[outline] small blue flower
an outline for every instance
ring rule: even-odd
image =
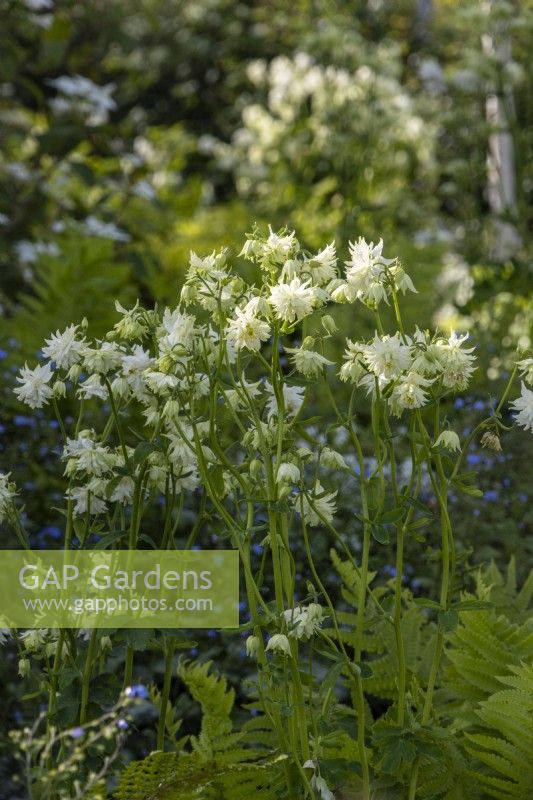
[[[472,453],[471,453],[467,455],[467,462],[472,465],[476,465],[480,463],[481,463],[482,459],[480,455]]]
[[[70,732],[70,736],[75,739],[83,737],[85,732],[83,728],[84,727],[74,727]]]
[[[125,689],[125,693],[126,697],[145,699],[149,698],[149,694],[147,689],[144,685],[140,684],[136,684],[128,687]]]
[[[499,498],[499,492],[495,490],[487,490],[484,494],[484,499],[489,502],[496,502]]]
[[[189,652],[190,655],[194,657],[196,657],[198,654],[198,648],[191,648]]]
[[[255,555],[261,555],[263,552],[263,546],[259,544],[253,544],[252,546],[252,550]]]
[[[460,409],[464,407],[465,403],[464,399],[459,397],[460,398],[456,398],[454,402],[454,405],[456,409]]]
[[[117,727],[121,730],[127,730],[129,727],[129,723],[124,719],[119,719],[117,722]]]
[[[483,410],[485,407],[485,403],[481,400],[476,400],[473,405],[473,408],[476,410]]]
[[[7,357],[8,353],[6,350],[0,349],[0,360],[4,360]]]

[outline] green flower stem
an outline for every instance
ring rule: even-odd
[[[165,668],[163,685],[157,734],[157,750],[163,750],[164,746],[167,708],[170,694],[171,682],[173,671],[173,663],[175,647],[175,639],[172,637],[167,637],[164,644],[165,660]]]
[[[356,663],[356,670],[345,649],[334,606],[328,593],[316,570],[307,532],[307,527],[304,516],[303,495],[300,499],[301,507],[301,513],[302,529],[308,562],[315,580],[325,600],[331,615],[332,621],[339,644],[340,650],[344,657],[347,667],[348,676],[354,685],[357,714],[357,738],[361,761],[363,784],[363,791],[362,800],[370,800],[370,782],[369,769],[365,741],[365,704],[361,673]]]
[[[89,687],[93,664],[95,658],[98,641],[98,632],[96,628],[91,631],[82,679],[79,724],[82,725],[87,721],[87,709],[89,694]]]
[[[107,377],[103,377],[108,393],[113,416],[125,464],[131,472],[131,468],[130,461],[126,447],[119,415],[116,403],[110,383]]]

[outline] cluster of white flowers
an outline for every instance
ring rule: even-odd
[[[305,164],[314,158],[330,165],[329,174],[346,176],[346,163],[352,163],[355,171],[386,174],[390,177],[386,183],[391,186],[390,176],[406,173],[408,161],[397,155],[409,149],[415,160],[429,166],[433,157],[434,129],[416,113],[412,99],[392,74],[381,74],[366,63],[352,71],[331,65],[323,66],[306,53],[298,52],[291,57],[279,55],[268,63],[262,60],[250,63],[249,78],[261,92],[266,92],[266,103],[252,102],[243,108],[241,128],[237,130],[231,143],[226,144],[204,136],[200,146],[216,154],[221,166],[234,172],[238,191],[244,196],[258,195],[269,208],[277,201],[279,193],[273,190],[280,178],[289,181],[298,170],[302,153],[306,153]],[[363,141],[371,135],[375,145],[372,152],[380,155],[369,162],[369,148],[354,151],[353,142]],[[381,63],[389,63],[396,55],[389,52]]]
[[[207,464],[221,468],[222,481],[222,497],[236,490],[236,480],[217,456],[216,437],[208,406],[217,393],[233,413],[242,415],[241,459],[261,466],[246,473],[254,478],[261,473],[264,447],[275,447],[281,429],[290,430],[300,415],[308,390],[294,382],[293,373],[304,375],[307,387],[334,363],[322,352],[337,326],[329,315],[321,316],[322,332],[284,343],[283,334],[297,335],[297,325],[315,312],[337,302],[362,302],[377,312],[380,301],[396,305],[398,292],[415,289],[397,259],[383,258],[383,241],[375,245],[359,238],[351,247],[344,278],[340,276],[334,242],[314,254],[304,251],[293,231],[270,232],[263,237],[256,230],[248,236],[240,255],[258,266],[263,280],[253,285],[231,271],[226,251],[200,257],[193,252],[178,306],[161,312],[139,307],[125,308],[117,301],[118,321],[103,340],[88,340],[86,321],[49,335],[42,350],[43,362],[34,368],[23,366],[17,379],[16,396],[35,410],[72,389],[80,400],[106,403],[113,416],[101,438],[93,431],[81,431],[65,442],[63,457],[71,484],[68,493],[77,514],[107,512],[110,503],[130,504],[141,469],[132,449],[123,442],[111,446],[109,436],[114,427],[120,439],[120,416],[136,406],[143,418],[153,445],[144,458],[142,474],[143,492],[194,491]],[[372,396],[384,396],[393,415],[425,406],[433,397],[465,389],[475,368],[474,348],[465,345],[469,334],[433,335],[418,329],[410,336],[399,330],[391,336],[376,332],[371,341],[348,341],[339,377]],[[279,494],[312,527],[331,523],[336,511],[336,492],[323,488],[315,473],[313,489],[305,489],[305,457],[286,452],[274,469]],[[524,380],[521,397],[513,402],[517,423],[533,430],[533,392],[525,386],[533,380],[533,358],[518,362]],[[264,374],[265,360],[259,350],[265,345],[286,361],[273,386]],[[320,464],[343,471],[349,467],[340,454],[322,446]],[[461,446],[454,431],[444,431],[433,445],[455,451]],[[498,442],[485,436],[484,445],[497,448]]]
[[[67,113],[75,111],[84,115],[88,124],[94,126],[107,122],[110,112],[116,108],[116,103],[111,94],[117,89],[115,84],[111,83],[104,86],[100,86],[84,76],[77,75],[71,76],[64,75],[47,82],[59,92],[56,97],[51,100],[50,104],[56,113]]]
[[[288,636],[299,639],[306,638],[310,638],[317,633],[321,626],[324,619],[324,612],[322,607],[316,603],[311,603],[307,606],[300,606],[284,611],[284,617],[285,623],[289,632]]]
[[[473,348],[461,347],[468,338],[468,334],[460,336],[453,332],[448,338],[438,334],[432,337],[418,329],[413,337],[403,336],[397,331],[393,336],[376,334],[370,343],[348,341],[344,362],[339,373],[342,380],[365,388],[369,395],[390,386],[388,402],[393,414],[399,416],[404,410],[422,408],[429,401],[429,387],[439,384],[443,390],[459,391],[465,389],[471,376],[475,370]]]

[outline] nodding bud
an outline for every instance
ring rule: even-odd
[[[502,450],[500,439],[497,433],[493,431],[488,431],[483,434],[481,439],[481,443],[482,447],[498,452],[501,452]]]
[[[80,324],[82,330],[87,330],[87,329],[89,325],[88,319],[85,317],[84,316]]]
[[[311,336],[306,336],[303,341],[301,347],[301,349],[306,350],[313,350],[314,348],[315,342],[315,338]]]
[[[64,382],[58,379],[53,385],[53,393],[55,398],[64,398],[66,394],[66,386]]]
[[[24,678],[29,674],[31,669],[31,665],[29,659],[23,658],[18,661],[18,673],[20,677]]]
[[[257,656],[259,650],[260,642],[259,638],[254,635],[250,635],[246,640],[245,646],[246,648],[246,652],[249,657],[254,658]]]
[[[249,470],[250,474],[253,478],[257,478],[261,476],[262,466],[261,462],[257,459],[253,459],[250,463]]]
[[[335,322],[331,315],[326,315],[321,318],[322,325],[328,334],[332,335],[338,331],[338,327]]]
[[[67,374],[69,379],[74,383],[77,383],[79,379],[82,372],[82,366],[79,364],[73,364],[70,368]]]

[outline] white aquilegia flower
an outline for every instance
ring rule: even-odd
[[[84,347],[82,352],[83,364],[88,373],[96,373],[104,375],[113,370],[117,369],[120,365],[124,354],[120,349],[116,343],[112,342],[96,340],[94,348],[88,346]]]
[[[284,655],[290,655],[290,646],[289,639],[283,634],[275,634],[270,637],[265,650],[268,651],[278,652]]]
[[[326,492],[318,479],[315,484],[314,491],[311,496],[306,495],[302,496],[303,514],[304,519],[310,527],[315,527],[323,524],[323,520],[330,524],[336,511],[335,499],[338,492]]]
[[[500,439],[496,431],[486,431],[483,435],[481,439],[481,447],[498,452],[502,452],[502,449]]]
[[[337,277],[337,259],[335,243],[331,242],[314,256],[305,260],[303,267],[303,271],[311,276],[311,279],[314,285],[323,285]]]
[[[245,348],[256,351],[260,349],[262,342],[267,341],[270,335],[270,327],[268,323],[251,313],[243,311],[239,309],[235,309],[235,318],[229,321],[226,330],[226,335],[229,342],[238,350]]]
[[[400,378],[395,386],[389,399],[389,404],[393,415],[400,416],[403,410],[409,410],[423,407],[428,399],[428,395],[426,389],[433,383],[433,379],[427,379],[415,372],[411,372]]]
[[[300,469],[296,465],[286,462],[282,462],[277,469],[276,478],[277,483],[297,484],[300,480]]]
[[[324,367],[333,363],[333,362],[327,359],[319,353],[311,349],[314,343],[313,337],[308,337],[300,348],[285,348],[286,352],[291,354],[291,360],[295,366],[296,370],[307,377],[315,377],[322,372]]]
[[[245,644],[246,652],[247,655],[252,658],[256,658],[259,651],[260,645],[260,638],[254,635],[252,635],[247,637]]]
[[[476,357],[472,354],[475,348],[462,349],[462,345],[469,337],[468,333],[461,336],[453,332],[447,342],[439,347],[439,356],[443,366],[443,384],[448,388],[459,390],[463,390],[467,387],[469,379],[475,370],[474,363]]]
[[[129,341],[141,338],[146,334],[147,330],[146,324],[142,319],[138,300],[133,308],[128,310],[122,306],[117,299],[114,304],[116,309],[123,317],[115,324],[114,329],[120,337]]]
[[[324,619],[324,613],[322,607],[316,603],[311,603],[306,607],[300,606],[284,611],[284,619],[289,631],[289,637],[294,637],[299,639],[312,637],[319,629]]]
[[[351,301],[358,299],[365,301],[371,301],[377,304],[383,300],[387,301],[387,291],[383,283],[385,276],[385,268],[394,261],[382,257],[383,243],[381,239],[376,246],[373,242],[367,243],[365,239],[360,237],[356,243],[349,242],[350,260],[345,262],[347,267],[346,274],[347,288],[345,292],[347,299]]]
[[[45,364],[31,369],[25,364],[16,379],[20,386],[15,388],[14,391],[19,400],[27,404],[31,409],[38,409],[43,407],[53,395],[53,391],[49,384],[53,374],[52,370],[49,364]]]
[[[347,348],[344,354],[345,361],[341,367],[339,374],[342,381],[357,384],[367,374],[367,370],[365,358],[366,350],[367,346],[347,339]]]
[[[364,349],[366,363],[371,371],[377,376],[386,380],[390,380],[399,376],[404,370],[408,369],[411,363],[411,359],[410,348],[401,341],[398,331],[394,336],[387,336],[379,337],[376,332],[373,342]]]
[[[109,484],[111,491],[109,495],[109,499],[112,503],[114,502],[127,504],[131,504],[133,498],[135,486],[134,480],[129,476],[124,476],[117,482],[115,481]]]
[[[5,474],[0,472],[0,523],[3,522],[11,505],[13,502],[16,492],[14,483],[9,480],[10,476],[10,473]]]
[[[100,477],[110,472],[116,462],[116,457],[107,447],[94,440],[92,431],[82,431],[76,439],[68,438],[63,451],[62,458],[67,461],[65,473],[69,476],[78,473],[83,473],[91,476]]]
[[[320,463],[325,466],[331,469],[349,470],[349,467],[342,455],[338,452],[328,447],[324,447],[320,456]]]
[[[92,515],[97,515],[105,512],[107,507],[105,501],[91,493],[89,487],[74,487],[66,493],[66,497],[74,502],[73,512],[75,516],[83,516],[88,512]]]
[[[89,399],[95,397],[104,400],[108,397],[108,391],[105,385],[101,382],[100,378],[97,374],[93,374],[80,384],[77,393],[79,398]]]
[[[62,333],[58,330],[47,339],[45,339],[45,346],[42,350],[43,356],[47,359],[54,362],[59,369],[67,369],[75,363],[79,361],[85,345],[84,340],[78,340],[76,336],[79,326],[77,325],[69,325]]]
[[[259,244],[259,251],[262,265],[266,267],[273,266],[279,266],[296,254],[299,250],[300,245],[295,235],[295,231],[281,235],[273,232],[271,226],[269,226],[269,235],[266,241]]]
[[[515,417],[516,423],[524,428],[533,432],[533,391],[528,389],[523,381],[521,387],[521,396],[515,400],[510,404],[513,409],[518,412]]]
[[[461,448],[459,436],[454,431],[450,430],[444,430],[439,436],[435,442],[433,446],[438,447],[440,446],[452,452],[460,452]]]
[[[283,391],[284,411],[287,416],[294,417],[298,412],[303,403],[305,387],[291,386],[283,383]],[[265,386],[270,396],[267,406],[268,419],[278,415],[278,408],[277,399],[270,383],[266,382]]]
[[[270,296],[269,301],[275,312],[277,317],[284,322],[291,323],[301,319],[311,313],[315,304],[315,295],[313,289],[309,287],[310,282],[309,280],[302,282],[297,276],[288,283],[280,283],[271,287]]]
[[[525,382],[531,386],[533,386],[533,358],[528,358],[517,362],[517,366],[520,370],[520,374],[524,379]]]

